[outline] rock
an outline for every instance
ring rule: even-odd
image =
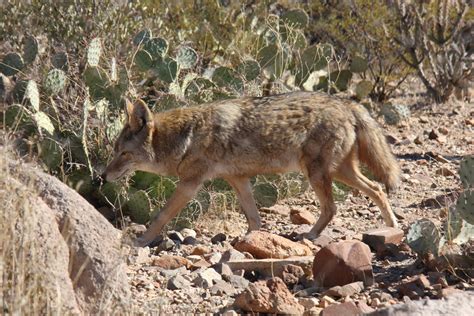
[[[436,175],[449,176],[454,176],[457,174],[446,167],[442,167],[438,169],[435,172]]]
[[[175,276],[180,275],[182,276],[190,272],[184,266],[177,269],[169,270],[163,270],[159,271],[160,275],[161,275],[167,279],[169,279]]]
[[[306,210],[302,209],[291,209],[290,214],[290,219],[292,223],[298,225],[307,224],[311,225],[315,223],[316,219],[314,215],[310,212]]]
[[[223,280],[214,280],[215,283],[210,289],[211,294],[220,296],[227,295],[233,296],[234,295],[236,291],[231,284],[230,284]]]
[[[92,314],[97,313],[102,306],[102,298],[107,297],[111,305],[129,301],[130,294],[125,261],[121,240],[122,233],[116,229],[93,207],[75,191],[57,179],[39,170],[16,161],[9,160],[4,156],[0,166],[8,185],[2,185],[2,195],[7,189],[7,194],[15,194],[25,199],[20,202],[26,207],[21,209],[25,212],[28,205],[34,205],[35,213],[28,217],[31,222],[23,221],[13,224],[16,230],[30,229],[31,236],[22,233],[23,242],[28,238],[32,238],[32,243],[39,245],[35,255],[35,270],[42,271],[42,282],[50,282],[48,286],[43,287],[41,295],[61,298],[57,306],[63,306],[65,314],[73,313]],[[8,212],[11,221],[15,220],[14,208]],[[53,293],[47,292],[50,287]],[[3,202],[8,196],[2,197]]]
[[[228,276],[233,275],[233,273],[231,269],[227,264],[221,262],[216,264],[215,264],[211,267],[213,268],[222,276]]]
[[[204,260],[203,259],[201,256],[197,255],[189,255],[185,257],[187,258],[185,259],[187,259],[192,263],[194,263],[200,260]]]
[[[175,242],[179,243],[183,243],[184,238],[182,234],[180,232],[174,231],[169,231],[167,234],[168,237]]]
[[[201,255],[207,254],[211,252],[210,248],[205,246],[199,245],[194,247],[191,253],[191,255]]]
[[[311,249],[306,246],[277,235],[262,231],[252,231],[241,240],[237,242],[234,248],[242,252],[246,251],[252,254],[256,258],[260,259],[273,258],[286,258],[294,256],[308,256],[312,254]]]
[[[234,310],[229,310],[225,311],[222,315],[223,316],[238,316],[239,314]]]
[[[416,138],[415,136],[414,143],[418,145],[422,145],[424,141],[424,137],[420,135],[419,134]]]
[[[433,129],[433,130],[430,131],[428,135],[428,138],[431,140],[435,140],[439,138],[440,136],[438,132]]]
[[[333,241],[333,240],[330,236],[326,235],[320,235],[317,237],[312,241],[314,245],[315,245],[322,248],[327,246],[327,245]]]
[[[396,136],[392,135],[390,135],[390,134],[386,136],[386,139],[389,144],[393,145],[398,143],[399,141],[399,140]]]
[[[292,286],[298,283],[299,283],[300,279],[305,275],[304,270],[299,266],[291,264],[288,264],[284,266],[282,273],[282,279],[287,286]]]
[[[298,298],[298,303],[303,306],[305,310],[309,310],[315,307],[318,307],[320,302],[319,303],[319,299],[312,297],[300,297],[302,298]]]
[[[167,251],[172,250],[175,245],[176,245],[174,241],[171,239],[167,237],[166,237],[158,244],[157,251],[158,253],[162,251]]]
[[[449,129],[448,129],[445,127],[439,127],[438,130],[441,134],[446,135],[450,134],[449,133]]]
[[[186,236],[183,241],[183,244],[186,245],[195,245],[197,243],[197,239],[194,237],[190,236]]]
[[[213,284],[215,280],[221,280],[222,278],[220,274],[216,272],[213,268],[207,268],[205,269],[197,272],[197,277],[193,280],[193,284],[197,286],[202,287],[206,289],[212,287]]]
[[[192,264],[188,259],[179,256],[169,255],[163,255],[159,257],[154,259],[152,264],[158,267],[163,269],[170,270],[177,269],[181,267],[191,268]]]
[[[201,260],[198,260],[193,263],[193,267],[194,269],[203,268],[207,268],[211,267],[211,265],[208,261],[204,259],[199,259]]]
[[[363,233],[362,237],[362,241],[373,249],[377,251],[383,249],[385,245],[390,243],[397,245],[402,241],[404,234],[403,230],[397,228],[387,227],[379,228],[373,229]]]
[[[370,249],[366,244],[356,240],[349,240],[332,243],[320,250],[315,256],[313,266],[313,276],[316,284],[325,287],[329,287],[348,284],[357,281],[363,281],[365,285],[371,285],[374,283]]]
[[[332,287],[324,292],[323,295],[328,295],[334,297],[342,297],[351,296],[357,293],[359,293],[364,289],[364,285],[363,282],[359,281],[355,282],[341,286],[338,286]]]
[[[321,297],[319,307],[325,308],[329,306],[330,305],[334,304],[337,302],[332,298],[326,295]]]
[[[221,262],[226,262],[230,261],[241,260],[246,258],[244,254],[239,251],[235,249],[231,248],[231,249],[225,251],[222,255]]]
[[[213,244],[217,244],[222,242],[226,240],[227,238],[227,236],[223,233],[219,233],[217,234],[211,238],[212,245]]]
[[[407,280],[403,281],[397,288],[402,296],[407,296],[412,299],[417,299],[424,296],[425,291],[430,285],[428,278],[424,275],[419,275]]]
[[[273,205],[275,206],[267,207],[263,207],[258,210],[265,213],[287,216],[290,212],[290,208],[286,205]]]
[[[321,313],[321,316],[357,316],[362,314],[361,310],[358,308],[354,302],[343,302],[345,303],[331,305],[323,309]]]
[[[380,309],[370,314],[372,316],[400,316],[423,315],[437,316],[452,315],[472,315],[472,311],[474,310],[474,292],[467,291],[465,292],[457,293],[450,296],[445,299],[439,300],[434,300],[426,299],[415,301],[410,301],[404,304],[398,304],[384,309]]]
[[[170,278],[167,283],[167,288],[171,290],[185,289],[190,287],[191,286],[191,282],[180,275],[177,275]]]
[[[225,275],[222,277],[231,284],[234,288],[241,289],[245,289],[249,285],[249,281],[243,277],[239,275],[232,274],[227,276]]]
[[[132,253],[133,254],[129,255],[128,260],[129,264],[134,264],[141,265],[147,263],[151,261],[150,254],[150,248],[148,247],[142,247],[140,248],[136,248],[131,251]]]
[[[222,254],[218,252],[214,252],[209,254],[204,255],[204,258],[212,265],[216,264],[216,263],[220,262],[221,258],[222,258]]]
[[[242,310],[254,313],[265,313],[288,314],[301,314],[304,312],[304,308],[298,302],[294,296],[290,293],[282,280],[276,277],[268,280],[269,281],[260,281],[250,284],[246,290],[245,290],[235,298],[234,305]]]
[[[184,238],[189,237],[196,238],[197,236],[197,232],[192,229],[187,228],[183,228],[180,233],[181,233],[181,234]]]
[[[308,256],[304,257],[297,257],[285,259],[248,259],[232,261],[227,262],[232,271],[243,270],[249,272],[253,271],[258,273],[258,274],[266,277],[270,277],[275,276],[282,277],[283,271],[286,265],[290,264],[299,266],[302,268],[306,275],[311,275],[311,268],[314,257],[312,256]]]

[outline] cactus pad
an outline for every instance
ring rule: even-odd
[[[24,62],[22,57],[19,54],[15,53],[8,53],[8,54],[4,56],[2,61],[0,63],[0,72],[7,76],[12,76],[19,72],[18,71],[22,70],[24,66]]]
[[[372,83],[370,81],[366,80],[362,80],[356,85],[355,92],[358,99],[361,100],[368,96],[371,91],[372,91],[373,87]]]
[[[33,36],[28,36],[24,39],[23,48],[23,59],[26,65],[27,64],[31,64],[36,58],[38,54],[39,48],[38,40]]]
[[[138,190],[130,195],[128,200],[125,205],[128,214],[134,222],[141,224],[147,223],[150,219],[152,208],[150,200],[147,193],[142,190]]]
[[[145,50],[150,54],[153,60],[157,60],[161,57],[162,57],[167,53],[168,49],[168,43],[165,39],[158,37],[156,38],[152,38],[148,41],[146,43],[143,48]]]
[[[243,87],[243,83],[241,79],[238,77],[236,72],[230,68],[224,67],[219,67],[217,68],[216,68],[212,76],[212,80],[217,86],[230,88],[237,91],[242,91]]]
[[[48,115],[43,112],[39,111],[35,113],[32,116],[39,130],[44,131],[46,131],[49,135],[53,135],[55,128],[51,120]]]
[[[27,84],[24,97],[28,100],[30,104],[35,111],[39,111],[39,104],[40,102],[39,93],[36,82],[32,80],[29,80]]]
[[[143,50],[139,50],[135,55],[134,60],[135,65],[137,66],[138,70],[143,72],[147,71],[151,68],[153,64],[153,60],[152,57],[147,51]]]
[[[301,55],[297,68],[295,76],[295,84],[298,86],[302,86],[310,76],[311,72],[320,70],[328,66],[328,60],[332,51],[332,46],[328,46],[329,48],[329,53],[327,46],[321,45],[314,45],[305,49]]]
[[[178,70],[177,62],[169,57],[164,57],[166,58],[161,59],[154,63],[152,70],[155,75],[161,80],[167,83],[171,83],[172,82],[176,79]]]
[[[440,233],[438,229],[433,222],[427,219],[422,219],[415,222],[410,225],[409,230],[407,234],[407,242],[412,249],[416,252],[421,255],[425,255],[430,253],[436,256],[438,255],[442,245],[442,239]]]
[[[258,62],[254,60],[246,60],[240,64],[237,68],[237,70],[247,81],[251,81],[255,79],[260,75],[261,71],[261,70],[260,66]]]
[[[198,56],[195,50],[190,47],[186,46],[181,46],[183,47],[180,47],[177,53],[176,60],[181,69],[189,69],[193,67],[197,64]]]
[[[54,140],[49,138],[45,138],[39,145],[38,152],[39,150],[39,156],[42,162],[47,166],[49,170],[56,170],[60,166],[62,162],[63,152],[61,146]]]
[[[96,99],[100,99],[105,97],[105,90],[109,83],[108,77],[105,71],[97,67],[92,67],[90,66],[85,69],[83,76],[84,76],[84,80],[86,84],[89,89],[89,92],[92,98]]]
[[[66,84],[67,78],[65,72],[59,69],[54,69],[50,70],[45,79],[43,84],[45,89],[48,94],[52,95],[56,95],[60,93],[64,88]]]
[[[89,65],[93,67],[97,67],[99,63],[102,51],[102,47],[101,40],[100,38],[94,38],[90,43],[88,47],[87,54],[87,61]]]
[[[280,78],[286,68],[287,63],[289,59],[288,52],[283,48],[280,49],[276,44],[272,44],[263,48],[258,52],[257,59],[260,65],[271,77],[276,78]]]
[[[466,156],[463,160],[460,165],[459,173],[461,181],[465,189],[474,187],[474,156]]]
[[[293,9],[295,10],[290,10],[285,13],[281,16],[281,20],[285,23],[293,27],[298,28],[305,28],[308,24],[309,18],[305,11],[304,11],[300,9]]]
[[[391,103],[387,103],[382,106],[381,111],[386,123],[390,125],[395,125],[397,124],[402,120],[410,116],[410,111],[408,107],[403,105],[397,104],[395,105]]]
[[[134,45],[138,46],[142,44],[146,44],[152,37],[152,33],[150,29],[144,29],[136,34],[133,39],[133,41]]]
[[[68,54],[65,52],[58,52],[52,56],[51,61],[52,65],[56,68],[65,71],[67,71],[68,67]]]
[[[171,196],[174,192],[176,188],[175,180],[174,182],[171,178],[163,177],[159,177],[159,178],[150,184],[150,196],[151,196],[156,199],[161,201],[165,201],[171,197]]]
[[[367,60],[361,57],[356,55],[352,59],[349,70],[354,73],[361,73],[366,71],[368,67],[368,65]]]
[[[75,170],[71,173],[67,175],[66,181],[65,181],[68,186],[72,188],[76,191],[83,196],[87,197],[93,192],[94,188],[91,177],[88,171],[83,169]]]
[[[278,190],[276,186],[269,182],[264,182],[266,183],[261,183],[256,185],[254,188],[254,193],[255,199],[259,206],[264,207],[268,207],[272,206],[277,202],[279,194],[278,195]]]
[[[456,209],[460,216],[468,223],[472,225],[474,225],[474,190],[467,189],[463,191],[459,197],[456,205]]]
[[[116,182],[106,182],[100,189],[101,199],[105,203],[110,203],[114,205],[115,206],[120,206],[124,204],[125,203],[125,199],[123,194],[122,193],[122,188],[120,184]]]

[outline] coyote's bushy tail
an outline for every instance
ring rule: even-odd
[[[353,107],[353,112],[357,122],[356,127],[359,160],[368,166],[369,170],[373,172],[376,178],[386,185],[387,192],[396,189],[398,185],[400,176],[400,170],[397,162],[388,145],[380,127],[377,123],[361,105]]]

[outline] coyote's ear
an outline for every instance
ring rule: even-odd
[[[145,102],[141,100],[137,100],[134,104],[127,99],[125,100],[126,106],[126,110],[128,122],[132,131],[137,132],[141,130],[145,126],[149,129],[153,127],[153,117],[152,113],[149,109]]]

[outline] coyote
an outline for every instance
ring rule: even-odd
[[[337,212],[332,193],[332,181],[336,179],[366,194],[380,209],[387,226],[398,227],[386,195],[380,186],[360,173],[359,162],[365,163],[379,181],[385,184],[387,190],[397,187],[400,171],[380,128],[364,107],[354,102],[321,93],[297,92],[265,97],[249,97],[219,101],[204,105],[174,109],[159,113],[153,114],[144,102],[139,100],[133,103],[126,101],[127,121],[115,144],[113,158],[106,168],[103,177],[108,181],[113,181],[136,170],[140,170],[167,176],[178,176],[180,180],[174,193],[163,208],[153,220],[147,231],[137,241],[137,245],[144,246],[150,244],[160,233],[163,228],[195,195],[205,180],[223,177],[233,188],[248,222],[248,230],[258,230],[262,225],[252,193],[250,177],[260,174],[301,171],[306,175],[320,202],[321,215],[315,225],[304,237],[312,239],[320,234]]]

